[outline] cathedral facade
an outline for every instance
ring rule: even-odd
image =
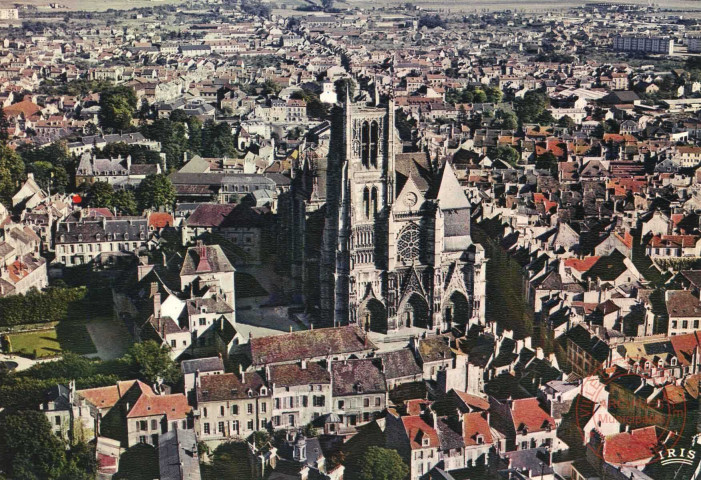
[[[444,331],[454,326],[484,321],[486,270],[483,248],[472,242],[470,234],[470,205],[451,165],[433,166],[426,153],[402,153],[402,144],[394,125],[394,103],[390,100],[389,105],[381,107],[345,102],[343,121],[336,124],[343,132],[338,158],[339,182],[328,182],[328,188],[338,190],[327,200],[338,202],[338,209],[329,209],[329,214],[339,218],[329,218],[326,239],[336,241],[332,271],[322,276],[322,311],[333,316],[333,324],[358,324],[367,330],[385,333],[407,329],[411,327],[432,331]],[[323,305],[324,300],[334,305]]]

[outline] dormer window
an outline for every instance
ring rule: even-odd
[[[430,440],[428,436],[426,435],[424,435],[422,439],[422,446],[427,447],[430,445]]]
[[[476,443],[480,445],[483,444],[484,444],[484,436],[480,434],[479,433],[476,437]]]
[[[201,313],[206,313],[207,311],[206,307],[202,306],[200,308]]]
[[[250,399],[253,396],[253,392],[250,388],[247,390],[247,394]]]
[[[101,239],[101,235],[100,234],[96,234],[96,240],[98,243]]]
[[[673,366],[677,366],[677,359],[676,357],[672,357],[670,360],[670,364]]]
[[[265,387],[261,387],[260,391],[260,395],[264,396],[267,395],[267,388]]]
[[[83,236],[84,235],[80,234],[78,236],[78,241],[81,242],[83,241]]]
[[[124,236],[124,240],[128,240],[129,238],[129,237],[128,233],[125,233]]]

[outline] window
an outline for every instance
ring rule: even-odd
[[[252,403],[248,403],[247,406],[247,412],[248,414],[252,414],[253,412],[253,405]]]
[[[338,407],[341,411],[342,410],[345,408],[345,402],[343,400],[339,400],[338,403]]]
[[[218,422],[218,432],[223,434],[224,432],[224,422]]]
[[[325,397],[323,396],[314,396],[313,399],[313,406],[318,407],[323,407],[325,404]]]
[[[210,433],[210,427],[209,423],[204,423],[203,426],[203,430],[205,435],[209,435]]]
[[[275,409],[279,409],[281,408],[280,405],[280,398],[275,398]]]
[[[174,348],[176,347],[176,340],[171,340],[170,343],[171,347]]]
[[[148,430],[148,426],[147,421],[144,420],[139,422],[138,430],[143,431],[144,431]]]
[[[220,406],[220,416],[224,416],[225,414],[225,406],[221,405],[223,406]]]
[[[369,398],[365,398],[364,401],[364,407],[367,408],[370,406],[370,400]]]
[[[55,424],[56,426],[60,426],[61,424],[61,418],[58,414],[56,417],[55,415]]]
[[[380,407],[381,405],[381,397],[376,397],[375,400],[375,407]]]
[[[206,418],[208,415],[208,411],[206,407],[204,408],[203,409],[203,416]]]
[[[260,409],[262,413],[266,413],[267,409],[267,407],[266,403],[261,403]]]
[[[307,407],[308,405],[308,398],[307,396],[303,396],[302,399],[302,405],[303,407]]]
[[[139,437],[139,443],[144,444],[146,443],[146,436],[143,435]]]
[[[249,420],[247,424],[247,429],[249,430],[253,430],[254,428],[254,424],[253,420]]]
[[[151,421],[151,430],[157,430],[158,428],[158,424],[157,420],[153,419]]]
[[[232,408],[232,414],[234,415],[238,415],[239,411],[238,405],[233,405]]]
[[[199,319],[199,325],[202,326],[206,326],[206,317],[205,319],[204,317]]]
[[[412,223],[404,228],[398,240],[397,248],[400,259],[405,262],[410,262],[418,259],[420,251],[420,236],[419,227],[415,224]]]
[[[232,424],[232,430],[238,433],[239,429],[239,421],[233,421]]]
[[[294,415],[288,415],[288,425],[290,426],[294,426],[295,424],[295,419]]]

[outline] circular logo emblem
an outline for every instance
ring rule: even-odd
[[[652,380],[641,374],[623,371],[610,374],[604,371],[584,379],[571,411],[574,415],[577,433],[580,437],[583,445],[587,445],[591,450],[608,463],[622,465],[632,461],[621,454],[615,446],[623,442],[616,440],[615,435],[630,435],[643,437],[651,450],[648,465],[660,462],[665,465],[680,452],[681,445],[688,442],[689,433],[686,422],[687,417],[686,404],[675,385],[656,386]]]

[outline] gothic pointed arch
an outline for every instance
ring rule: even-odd
[[[430,327],[430,310],[429,305],[424,296],[416,292],[412,292],[403,300],[398,311],[398,322],[399,326],[408,327],[414,327],[426,329]]]
[[[388,327],[387,311],[383,303],[373,296],[362,302],[358,310],[358,315],[359,321],[363,329],[367,331],[371,331],[379,333],[387,333]]]
[[[469,301],[466,295],[461,291],[457,290],[453,290],[444,303],[442,308],[444,321],[449,326],[460,325],[462,326],[467,325],[471,315],[471,309]]]

